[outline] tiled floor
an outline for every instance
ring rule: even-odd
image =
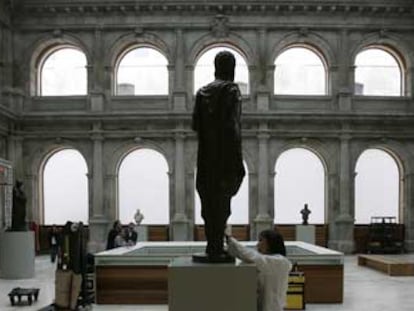
[[[345,281],[344,302],[341,304],[308,304],[305,310],[324,311],[380,311],[384,310],[391,311],[414,311],[414,277],[391,277],[365,267],[357,266],[357,256],[346,256],[345,261]],[[0,279],[0,311],[10,311],[14,310],[29,311],[36,311],[42,307],[52,303],[54,296],[54,267],[49,261],[47,256],[36,257],[36,267],[35,278],[26,280],[10,280]],[[7,294],[13,287],[40,287],[40,293],[39,300],[31,306],[27,306],[11,307]],[[128,310],[143,311],[168,311],[168,306],[164,305],[151,306],[139,305],[94,305],[92,310],[109,310],[124,311]]]

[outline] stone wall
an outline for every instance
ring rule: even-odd
[[[409,249],[414,250],[413,172],[414,138],[413,64],[414,60],[414,9],[409,1],[395,1],[385,4],[381,1],[329,1],[307,0],[298,5],[296,1],[211,1],[207,3],[196,1],[84,1],[80,3],[67,0],[32,1],[23,0],[9,12],[13,26],[13,39],[2,39],[4,66],[0,66],[3,92],[0,108],[0,136],[7,149],[6,157],[14,163],[16,178],[23,178],[30,198],[28,216],[36,222],[42,222],[41,178],[43,162],[54,152],[66,147],[75,148],[81,152],[87,162],[89,174],[91,249],[102,249],[108,228],[116,216],[116,168],[121,158],[133,148],[149,147],[161,152],[169,163],[170,185],[170,237],[174,240],[192,240],[194,230],[194,176],[196,141],[190,125],[193,102],[193,70],[197,58],[207,47],[217,44],[233,47],[244,55],[249,69],[251,93],[243,98],[243,154],[249,170],[249,216],[252,239],[260,230],[273,226],[274,169],[277,158],[284,151],[292,147],[305,147],[318,155],[325,167],[326,213],[329,226],[329,246],[347,252],[353,250],[354,186],[354,168],[359,155],[367,148],[380,148],[392,154],[400,164],[402,218],[406,227],[406,241]],[[117,56],[130,45],[150,45],[162,52],[169,61],[170,91],[167,96],[114,96],[114,72]],[[274,59],[284,48],[295,44],[312,47],[324,57],[329,82],[327,96],[278,96],[273,94]],[[39,97],[36,89],[37,69],[42,54],[59,44],[69,44],[77,47],[85,53],[88,63],[88,95],[72,97]],[[404,93],[402,97],[353,96],[354,59],[359,50],[375,44],[388,47],[396,51],[404,61]]]

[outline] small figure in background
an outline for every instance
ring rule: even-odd
[[[308,208],[308,204],[304,204],[304,208],[299,212],[302,214],[302,224],[304,225],[308,225],[308,221],[309,215],[311,212]]]
[[[132,222],[131,221],[126,229],[126,235],[125,239],[128,246],[132,246],[136,244],[138,236],[137,232],[135,230],[135,224]]]
[[[141,224],[142,220],[144,219],[144,215],[141,213],[140,209],[137,209],[135,214],[134,217],[135,222],[137,226]]]
[[[49,230],[48,237],[50,249],[51,262],[54,263],[56,259],[57,254],[58,256],[60,241],[60,233],[56,225],[53,225],[51,229]]]
[[[116,238],[120,233],[122,229],[122,226],[119,220],[116,220],[113,224],[113,226],[111,230],[109,231],[107,239],[107,243],[106,250],[109,250],[115,248],[115,240]]]

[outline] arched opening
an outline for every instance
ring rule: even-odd
[[[87,95],[87,60],[85,55],[82,51],[75,47],[69,46],[60,46],[49,51],[39,63],[38,92],[39,96],[59,96],[82,95]]]
[[[116,70],[115,87],[115,95],[168,95],[169,90],[168,71],[168,61],[165,56],[155,49],[147,46],[140,46],[128,50],[121,56]]]
[[[281,95],[327,95],[327,72],[324,60],[314,49],[306,46],[293,46],[283,51],[275,60],[274,85],[274,94]]]
[[[399,213],[400,189],[400,174],[397,162],[390,154],[380,149],[366,149],[360,156],[357,161],[355,169],[356,174],[355,179],[355,223],[360,224],[370,224],[372,216],[387,216],[396,217],[397,221],[400,221]]]
[[[43,224],[48,225],[56,224],[60,225],[64,224],[68,221],[76,222],[81,221],[86,224],[88,223],[88,179],[87,175],[88,171],[86,162],[80,152],[74,149],[62,149],[52,154],[46,161],[44,165],[43,174]]]
[[[300,213],[306,203],[311,211],[309,218],[309,224],[323,224],[325,221],[325,169],[319,157],[312,152],[304,148],[292,148],[282,153],[279,157],[275,165],[274,198],[274,205],[275,209],[274,216],[274,222],[277,224],[298,224],[302,222],[302,217]]]
[[[246,162],[243,161],[244,166],[246,174],[240,187],[236,195],[232,198],[231,203],[231,214],[227,222],[227,223],[232,225],[247,224],[249,223],[249,187],[248,168]],[[201,216],[201,202],[200,198],[196,189],[195,190],[195,224],[204,224],[204,221]]]
[[[358,53],[355,60],[355,80],[354,91],[355,95],[388,96],[403,96],[403,80],[404,82],[403,73],[402,62],[394,52],[387,48],[373,46],[365,49]]]
[[[249,94],[249,74],[247,64],[244,57],[235,49],[227,46],[214,46],[203,52],[197,61],[194,70],[194,93],[196,93],[198,89],[207,84],[215,80],[214,71],[215,73],[214,61],[216,54],[222,51],[228,51],[232,53],[235,57],[236,61],[235,74],[234,82],[238,84],[242,95]]]
[[[169,187],[168,164],[163,155],[156,151],[147,148],[133,150],[125,156],[120,164],[118,173],[119,213],[119,218],[122,223],[134,222],[134,214],[138,208],[144,216],[142,224],[169,224]]]

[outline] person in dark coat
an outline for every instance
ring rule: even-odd
[[[116,237],[121,233],[122,227],[122,226],[119,220],[116,220],[113,224],[113,226],[111,230],[110,230],[108,234],[107,241],[106,250],[108,250],[112,249],[116,247],[115,242]]]
[[[215,58],[215,80],[197,91],[192,126],[198,137],[198,150],[196,187],[201,200],[202,217],[205,223],[205,232],[207,240],[206,252],[211,262],[225,255],[223,242],[224,232],[227,220],[231,213],[230,206],[231,198],[237,193],[245,174],[242,157],[241,146],[241,95],[238,85],[234,81],[235,58],[231,52],[223,51],[217,54]]]
[[[125,239],[128,246],[131,246],[136,244],[138,236],[137,232],[135,230],[135,224],[131,222],[131,224],[130,222],[126,231],[125,238]]]
[[[60,233],[56,225],[53,225],[51,229],[49,230],[48,234],[48,238],[50,250],[50,254],[51,262],[54,263],[58,254],[60,245]]]

